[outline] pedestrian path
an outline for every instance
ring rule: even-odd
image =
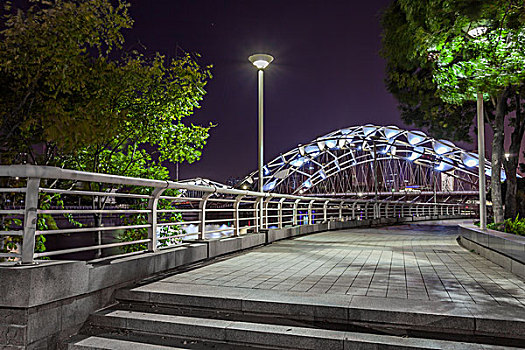
[[[386,227],[326,232],[278,242],[198,269],[166,278],[162,282],[255,289],[323,294],[339,294],[424,301],[444,301],[464,303],[492,303],[496,305],[509,305],[525,308],[525,281],[482,257],[459,246],[456,240],[457,234],[454,226],[437,226],[426,224]]]
[[[275,242],[269,245],[206,262],[200,265],[143,281],[137,285],[119,290],[116,294],[117,304],[93,314],[83,331],[68,344],[72,350],[140,347],[145,344],[159,347],[193,349],[354,349],[495,349],[522,348],[525,343],[525,281],[482,257],[461,247],[457,241],[457,222],[428,222],[407,225],[323,232]]]

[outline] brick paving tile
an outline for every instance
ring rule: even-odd
[[[464,249],[456,243],[457,232],[453,227],[422,225],[402,225],[389,227],[325,232],[277,242],[197,269],[168,277],[167,281],[177,283],[302,292],[312,294],[332,294],[440,301],[451,301],[461,303],[493,303],[525,307],[525,281],[482,257]]]

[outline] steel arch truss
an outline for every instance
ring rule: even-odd
[[[264,166],[263,188],[265,192],[272,192],[294,194],[327,194],[365,197],[370,196],[387,196],[412,194],[441,196],[460,195],[473,196],[478,189],[478,155],[467,151],[446,140],[436,140],[419,131],[407,131],[394,126],[364,125],[337,130],[282,154]],[[240,187],[256,189],[258,181],[257,172],[253,172],[240,183]],[[490,163],[484,159],[485,175],[490,176]]]

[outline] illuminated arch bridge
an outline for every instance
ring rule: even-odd
[[[439,197],[439,201],[463,201],[478,195],[478,155],[458,147],[448,140],[436,140],[419,131],[404,130],[394,126],[384,126],[366,125],[346,128],[332,132],[280,155],[264,166],[264,191],[281,193],[294,194],[353,197],[402,198],[409,197],[420,200],[431,200]],[[258,179],[256,170],[240,182],[237,187],[248,189],[258,189]],[[490,163],[484,159],[485,175],[490,178]]]

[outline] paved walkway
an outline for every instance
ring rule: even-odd
[[[458,245],[456,229],[452,226],[438,226],[427,223],[382,228],[356,229],[341,231],[326,232],[278,242],[204,267],[166,278],[161,282],[167,282],[203,286],[215,286],[309,293],[392,298],[419,301],[446,301],[450,302],[503,305],[525,308],[525,281],[482,257],[470,252]]]

